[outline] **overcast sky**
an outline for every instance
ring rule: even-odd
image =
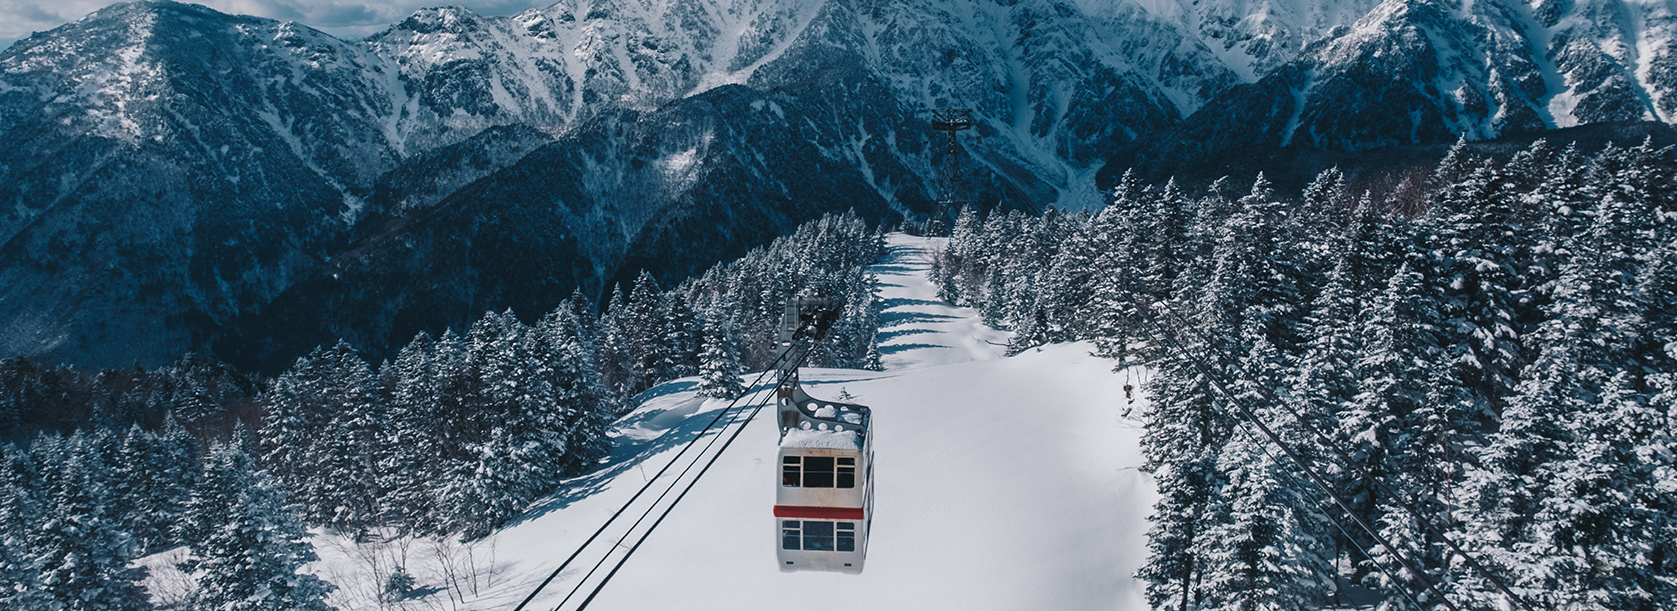
[[[531,7],[552,5],[555,0],[389,0],[378,1],[357,0],[199,0],[195,2],[223,12],[259,16],[300,22],[344,38],[357,38],[379,31],[423,6],[462,5],[484,15],[512,15]],[[78,19],[93,11],[116,2],[112,0],[0,0],[0,49],[8,47],[18,39],[29,36],[32,32],[48,30]]]

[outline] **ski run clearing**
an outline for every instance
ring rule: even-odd
[[[1152,478],[1142,470],[1140,370],[1112,371],[1112,361],[1091,356],[1088,343],[1053,345],[1005,358],[1003,346],[1010,334],[984,326],[975,310],[943,304],[926,278],[928,255],[943,246],[941,240],[891,234],[887,261],[876,267],[884,307],[879,334],[885,372],[805,369],[802,377],[807,392],[824,399],[846,392],[874,410],[875,497],[866,568],[861,575],[779,571],[774,553],[780,536],[772,512],[775,497],[777,430],[771,409],[759,414],[588,606],[597,610],[755,609],[1146,609],[1142,583],[1131,576],[1146,558],[1147,517],[1156,498]],[[577,478],[496,535],[473,543],[408,538],[361,544],[328,534],[315,538],[321,560],[308,568],[338,587],[329,602],[342,609],[513,609],[711,421],[727,402],[697,398],[693,380],[681,380],[647,391],[644,404],[616,424],[612,455],[593,473]],[[562,607],[574,610],[740,425],[735,423],[687,475],[677,476],[716,432],[709,432],[526,608],[553,610],[582,579],[584,587]],[[170,566],[178,550],[148,558],[153,595],[166,599],[183,578]],[[398,562],[415,578],[417,590],[407,601],[381,603],[377,594]],[[678,484],[638,526],[628,530],[674,478]],[[1125,399],[1125,382],[1138,386],[1136,402]],[[611,555],[592,577],[583,578],[609,549]]]

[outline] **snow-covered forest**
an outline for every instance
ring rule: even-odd
[[[1381,601],[1390,609],[1510,609],[1496,579],[1537,609],[1661,610],[1677,597],[1677,466],[1677,159],[1651,144],[1586,151],[1537,142],[1504,163],[1476,158],[1459,144],[1434,169],[1378,190],[1353,190],[1339,170],[1327,170],[1299,194],[1277,193],[1261,175],[1249,186],[1222,179],[1201,192],[1124,177],[1099,213],[961,213],[930,274],[945,301],[978,309],[987,324],[1013,332],[1008,352],[1085,339],[1121,370],[1147,369],[1144,449],[1158,494],[1141,577],[1153,608],[1195,610],[1350,608]],[[578,294],[535,320],[490,311],[467,328],[417,335],[389,362],[369,364],[345,341],[313,350],[277,377],[263,380],[190,355],[171,367],[87,372],[16,359],[0,362],[0,430],[13,431],[0,465],[0,568],[0,606],[10,609],[321,608],[333,585],[300,569],[315,559],[309,528],[372,540],[402,536],[471,541],[505,526],[567,478],[591,470],[609,450],[608,426],[660,383],[690,376],[703,396],[738,396],[741,372],[769,366],[776,318],[790,295],[834,298],[846,308],[810,364],[851,369],[880,368],[878,282],[866,269],[886,255],[882,235],[853,214],[811,222],[772,244],[664,290],[648,274],[595,300]],[[190,585],[166,600],[144,590],[137,557],[175,548]],[[398,565],[385,588],[395,597],[414,585]],[[1274,431],[1302,466],[1253,426],[1242,410]],[[1350,507],[1337,506],[1311,473]]]
[[[1677,598],[1677,481],[1672,446],[1677,409],[1677,167],[1667,149],[1609,147],[1591,155],[1539,141],[1503,164],[1472,158],[1460,144],[1423,180],[1406,180],[1387,192],[1352,192],[1337,169],[1325,171],[1296,198],[1275,193],[1261,176],[1248,188],[1221,180],[1202,195],[1125,178],[1099,214],[961,215],[933,274],[946,299],[980,308],[990,322],[1016,331],[1012,351],[1050,342],[1093,338],[1104,355],[1154,366],[1144,447],[1161,493],[1149,535],[1148,599],[1158,609],[1303,609],[1348,604],[1337,593],[1367,586],[1395,609],[1441,608],[1440,593],[1464,609],[1516,609],[1444,536],[1538,609],[1661,609]],[[1409,573],[1238,412],[1227,395],[1253,410],[1425,578]]]
[[[316,558],[306,529],[318,526],[364,538],[412,535],[474,539],[489,533],[551,492],[561,479],[588,470],[608,449],[605,427],[649,388],[666,380],[699,375],[702,393],[725,398],[743,391],[739,374],[772,361],[772,330],[787,296],[827,297],[846,306],[814,364],[858,368],[878,367],[876,283],[863,269],[884,256],[882,236],[853,214],[825,216],[770,244],[665,291],[645,273],[630,288],[613,290],[600,314],[579,294],[528,325],[512,312],[487,313],[467,329],[415,337],[392,361],[370,365],[345,341],[315,349],[273,380],[257,380],[191,355],[172,367],[90,373],[13,358],[0,363],[0,429],[15,436],[0,452],[0,608],[11,609],[146,609],[158,601],[140,586],[146,572],[130,563],[140,556],[182,546],[188,551],[179,568],[195,581],[186,593],[164,603],[215,609],[316,609],[331,585],[297,570]]]

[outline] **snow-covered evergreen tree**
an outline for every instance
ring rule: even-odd
[[[606,429],[619,409],[607,390],[600,384],[585,320],[572,309],[562,305],[540,321],[534,330],[539,352],[549,360],[545,371],[557,411],[543,413],[540,420],[562,427],[563,455],[557,457],[563,473],[568,476],[582,473],[609,450]]]
[[[49,506],[44,508],[44,519],[32,543],[32,551],[41,571],[35,580],[57,608],[69,611],[112,611],[150,609],[151,605],[141,582],[148,571],[129,565],[138,553],[132,539],[121,531],[115,515],[116,508],[101,476],[109,468],[86,443],[73,443],[67,460],[61,464],[58,484]]]
[[[1205,559],[1197,554],[1197,542],[1207,528],[1205,517],[1207,506],[1221,486],[1216,463],[1217,447],[1204,447],[1192,455],[1179,457],[1154,467],[1154,480],[1160,498],[1153,507],[1152,525],[1148,533],[1148,555],[1146,563],[1137,570],[1136,577],[1147,581],[1146,596],[1153,609],[1188,609],[1191,601],[1203,599],[1203,592],[1196,596],[1196,584],[1204,571]]]
[[[409,528],[423,532],[431,531],[436,507],[435,490],[439,461],[446,458],[445,441],[452,432],[444,412],[443,380],[435,364],[436,342],[422,332],[408,343],[387,367],[383,377],[393,386],[387,389],[389,453],[379,461],[388,497],[385,504],[390,517]]]
[[[4,462],[0,466],[0,608],[22,611],[47,611],[56,607],[37,581],[42,572],[41,560],[36,554],[35,540],[42,517],[41,509],[29,490],[28,483],[20,471],[28,467],[22,464],[23,459],[12,447],[7,446],[0,457]]]
[[[1320,608],[1331,588],[1332,572],[1329,547],[1318,535],[1321,518],[1313,516],[1317,510],[1288,475],[1294,466],[1277,464],[1264,446],[1270,442],[1243,427],[1223,449],[1219,467],[1227,479],[1214,504],[1220,519],[1211,522],[1203,535],[1195,542],[1196,554],[1205,563],[1198,609],[1222,611],[1246,611]]]
[[[1512,204],[1516,197],[1509,189],[1508,181],[1487,162],[1463,173],[1455,183],[1445,186],[1433,210],[1435,231],[1431,246],[1439,259],[1435,262],[1449,299],[1440,313],[1447,318],[1441,331],[1454,337],[1440,338],[1455,354],[1457,375],[1488,409],[1497,410],[1511,389],[1524,352],[1516,326],[1520,313],[1516,294],[1524,282],[1519,278]]]
[[[688,303],[685,295],[678,291],[666,292],[659,307],[659,330],[652,344],[655,360],[651,372],[651,381],[659,382],[698,374],[701,327],[701,321]]]
[[[746,390],[741,379],[742,369],[735,346],[738,340],[725,321],[717,319],[707,319],[703,335],[703,348],[700,358],[700,394],[704,396],[730,400],[740,397]]]
[[[298,572],[304,565],[317,559],[306,529],[273,480],[256,469],[255,463],[240,444],[230,443],[215,449],[206,465],[203,486],[194,493],[191,503],[190,556],[179,565],[182,570],[194,576],[197,586],[191,601],[195,608],[235,611],[323,611],[329,608],[323,598],[333,587],[311,574]]]

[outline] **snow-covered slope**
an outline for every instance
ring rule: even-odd
[[[769,411],[757,418],[591,604],[593,609],[1145,609],[1140,582],[1130,577],[1145,555],[1146,518],[1155,497],[1150,475],[1140,471],[1139,423],[1124,416],[1143,407],[1125,400],[1122,387],[1135,372],[1113,373],[1111,362],[1089,356],[1089,344],[1056,345],[1002,359],[990,341],[1002,342],[1007,334],[982,327],[971,310],[939,305],[918,258],[938,241],[892,234],[891,260],[876,268],[887,291],[885,371],[805,370],[805,385],[816,397],[848,392],[875,410],[876,500],[866,571],[859,576],[779,572],[775,557],[776,428]],[[371,593],[398,555],[421,587],[441,590],[405,604],[410,609],[448,607],[450,595],[462,609],[507,609],[525,596],[724,406],[694,397],[692,381],[679,381],[649,391],[646,404],[617,423],[615,451],[597,473],[575,479],[525,519],[471,548],[412,540],[358,547],[334,536],[316,538],[324,560],[310,568],[340,586],[334,602],[347,609],[379,608]],[[553,608],[612,544],[597,544],[545,590],[533,608]],[[614,542],[623,535],[628,521],[606,534]],[[634,544],[645,523],[616,552]],[[588,580],[591,588],[612,563]],[[153,580],[171,578],[164,567]]]

